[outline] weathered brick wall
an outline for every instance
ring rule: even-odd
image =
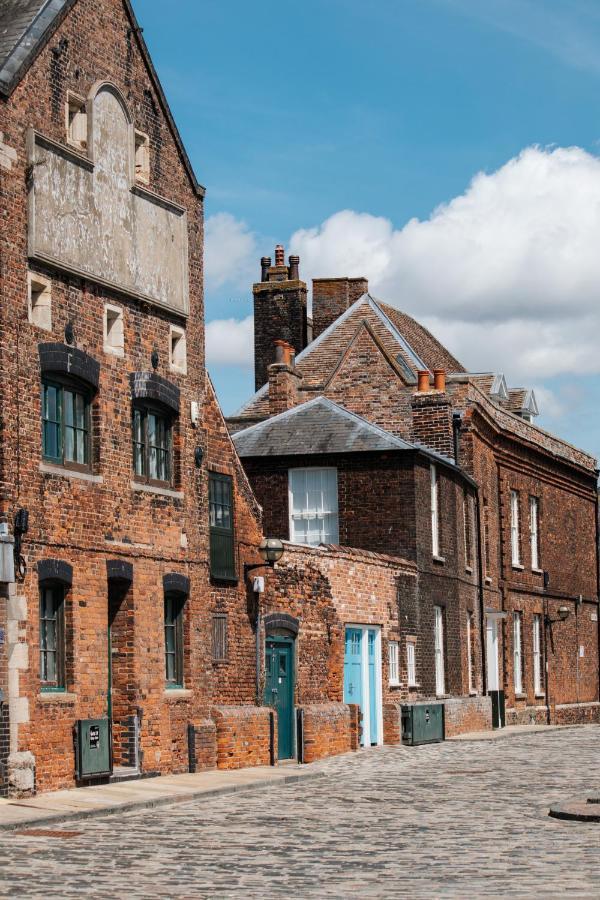
[[[492,729],[492,721],[491,698],[487,696],[479,696],[477,697],[461,697],[449,699],[444,702],[445,710],[445,726],[446,738],[471,732],[487,731]]]
[[[347,278],[323,278],[313,279],[313,338],[317,337],[336,319],[368,290],[368,281],[364,278]]]
[[[351,709],[347,704],[337,703],[323,703],[303,706],[303,761],[308,764],[322,758],[346,753],[357,748],[353,740],[353,723]]]
[[[199,771],[207,769],[213,769],[217,767],[217,729],[214,719],[205,718],[191,724],[188,727],[189,771],[193,773]]]
[[[133,561],[133,582],[128,594],[114,603],[113,699],[115,712],[116,764],[130,762],[129,721],[141,709],[140,756],[143,771],[186,771],[188,764],[187,724],[203,716],[213,703],[253,703],[255,694],[253,618],[242,574],[244,561],[254,561],[260,536],[260,513],[233,449],[204,368],[203,272],[203,201],[190,180],[134,30],[121,0],[78,0],[9,98],[0,100],[4,140],[15,153],[10,169],[0,169],[0,195],[4,214],[0,231],[1,342],[0,481],[3,508],[11,523],[17,507],[29,509],[29,531],[22,546],[28,571],[18,591],[22,597],[23,617],[16,623],[29,651],[18,684],[21,721],[10,751],[34,753],[39,790],[72,786],[74,778],[73,728],[77,719],[107,715],[109,602],[106,559]],[[27,322],[27,130],[31,128],[64,145],[67,90],[85,97],[97,81],[114,82],[129,106],[135,128],[150,136],[150,190],[187,209],[190,307],[188,319],[83,279],[37,264],[30,266],[52,280],[52,332],[44,331]],[[47,470],[42,464],[39,342],[63,342],[66,323],[72,322],[77,346],[100,363],[99,388],[92,404],[92,477]],[[158,350],[158,373],[180,390],[180,413],[174,427],[174,489],[153,492],[132,486],[131,373],[152,371],[151,356]],[[39,595],[36,565],[42,558],[58,558],[73,565],[73,583],[66,596],[67,646],[67,686],[63,695],[39,693]],[[237,584],[211,581],[208,569],[208,470],[228,473],[234,478]],[[189,576],[191,588],[184,615],[184,689],[180,692],[165,691],[162,577],[170,571]],[[104,353],[103,315],[105,301],[123,309],[125,344],[123,357]],[[187,375],[169,369],[169,332],[172,324],[187,328]],[[211,623],[214,612],[226,613],[230,654],[225,663],[212,660]],[[190,405],[199,402],[201,414],[197,427],[191,423]],[[205,453],[201,467],[195,465],[194,452],[198,446]]]
[[[452,424],[452,412],[450,399],[445,392],[435,390],[415,394],[412,400],[412,435],[415,442],[425,445],[450,458],[454,458],[454,450]]]
[[[273,759],[277,759],[277,726],[276,711],[266,707],[234,706],[217,706],[210,711],[216,726],[217,766],[222,769],[236,769],[245,767],[270,765]]]

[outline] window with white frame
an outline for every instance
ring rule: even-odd
[[[435,664],[435,680],[436,692],[437,696],[445,694],[445,671],[444,648],[444,612],[442,606],[434,606],[434,642]]]
[[[514,612],[513,617],[513,657],[514,679],[514,688],[515,694],[523,694],[523,668],[522,645],[522,612]]]
[[[290,540],[295,543],[313,545],[339,543],[337,470],[332,468],[289,469]]]
[[[439,523],[439,489],[436,465],[430,465],[430,490],[431,520],[432,542],[432,553],[434,557],[440,556]]]
[[[519,510],[519,495],[518,491],[512,490],[510,495],[511,499],[511,557],[513,566],[520,566],[521,561],[520,548],[520,533]]]
[[[408,687],[414,687],[417,685],[416,674],[416,663],[415,644],[414,640],[408,640],[406,644],[407,662],[407,681]]]
[[[121,307],[110,304],[106,304],[104,308],[104,352],[123,357],[124,354],[124,335],[123,310]]]
[[[473,511],[473,499],[471,494],[465,489],[463,493],[463,519],[464,529],[465,551],[465,565],[467,569],[472,571],[473,565],[473,524],[474,520]]]
[[[388,645],[389,651],[389,681],[390,685],[399,685],[399,666],[398,641],[390,641]]]
[[[530,496],[530,535],[531,557],[531,565],[532,569],[539,569],[539,502],[538,498],[534,496]]]
[[[541,615],[535,614],[533,618],[533,664],[534,686],[534,691],[537,696],[542,695],[544,691],[542,680],[542,661],[541,642],[542,620]]]
[[[467,614],[467,657],[468,679],[468,687],[469,693],[473,693],[475,689],[474,686],[473,650],[473,628],[474,618],[473,613],[469,611]]]

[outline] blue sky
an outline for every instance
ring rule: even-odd
[[[272,253],[276,241],[300,248],[311,275],[340,275],[345,271],[320,271],[321,264],[344,265],[344,249],[324,251],[328,221],[342,210],[369,215],[368,222],[348,219],[349,244],[356,229],[388,222],[386,267],[366,272],[388,299],[429,322],[470,368],[483,369],[481,343],[490,326],[465,338],[465,303],[457,273],[440,268],[440,278],[453,286],[448,325],[440,299],[415,271],[414,258],[406,259],[407,222],[427,223],[437,207],[467,197],[451,217],[462,235],[458,253],[468,252],[479,215],[499,220],[484,252],[513,266],[514,258],[502,243],[500,220],[521,224],[544,187],[512,212],[511,193],[523,194],[541,170],[555,186],[530,224],[532,262],[522,253],[509,285],[497,290],[493,283],[466,291],[485,317],[494,308],[495,345],[489,361],[515,384],[527,381],[541,392],[542,424],[595,453],[600,453],[600,430],[593,412],[600,393],[600,371],[591,344],[578,360],[578,334],[589,335],[595,326],[595,261],[577,258],[579,233],[588,234],[596,222],[585,208],[585,198],[595,191],[600,133],[600,3],[581,0],[376,0],[369,5],[351,0],[305,0],[304,4],[176,0],[167,17],[159,0],[135,0],[136,13],[199,180],[207,187],[207,217],[229,214],[206,247],[214,255],[216,274],[206,280],[206,322],[231,318],[239,322],[251,314],[251,282],[257,275],[260,255]],[[552,274],[566,305],[577,309],[583,291],[587,304],[577,332],[573,317],[556,308],[547,316],[542,298],[547,290],[538,246],[553,237],[565,219],[576,252],[563,254],[562,271]],[[225,411],[230,413],[252,390],[253,380],[247,356],[240,351],[240,365],[216,351],[209,366]],[[419,241],[430,241],[435,258],[451,258],[446,228],[419,228]],[[501,319],[509,288],[523,306]],[[553,148],[581,148],[583,155],[550,156]],[[473,191],[469,186],[479,171],[494,176]],[[550,349],[532,360],[531,349],[541,342]],[[311,250],[300,229],[316,229]],[[522,159],[519,154],[538,145],[544,152]],[[573,268],[587,272],[582,282],[572,277]],[[478,213],[461,218],[465,205]],[[414,285],[410,296],[403,294],[403,284]],[[502,198],[490,206],[489,191]],[[227,273],[229,246],[233,265]]]

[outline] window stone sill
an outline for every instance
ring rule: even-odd
[[[444,565],[446,561],[445,557],[440,556],[436,555],[433,555],[432,560],[433,558],[433,562],[437,564]]]
[[[512,563],[512,569],[515,571],[524,571],[524,567],[525,568],[522,564]]]
[[[471,566],[466,566],[465,569],[465,573],[469,575],[471,575],[473,574],[473,570]]]
[[[165,699],[172,701],[183,700],[188,700],[192,697],[193,693],[192,689],[178,688],[174,688],[170,689],[168,688],[164,690],[164,695]]]
[[[539,575],[543,575],[544,574],[544,570],[536,567],[534,569],[532,566],[532,572],[535,574]]]
[[[167,488],[164,488],[152,485],[140,483],[133,481],[130,484],[132,490],[170,497],[174,499],[184,499],[184,493],[182,492]]]
[[[47,705],[51,704],[70,705],[74,705],[78,698],[78,694],[70,693],[63,691],[45,691],[39,693],[37,697],[38,702]]]
[[[42,462],[39,467],[39,471],[44,474],[60,476],[66,478],[80,480],[90,483],[103,484],[103,477],[99,475],[94,475],[90,473],[77,471],[71,469]]]
[[[491,585],[492,583],[492,578],[489,576],[485,576],[484,581],[485,584],[487,585]]]
[[[527,699],[527,694],[523,693],[518,693],[516,694],[515,695],[515,701],[526,701]]]

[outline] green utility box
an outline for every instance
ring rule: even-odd
[[[428,743],[445,741],[445,726],[444,703],[418,703],[402,706],[401,711],[402,737],[402,743],[413,746]]]
[[[110,722],[108,718],[78,720],[76,724],[76,757],[77,779],[82,780],[104,776],[109,776],[112,772]]]

